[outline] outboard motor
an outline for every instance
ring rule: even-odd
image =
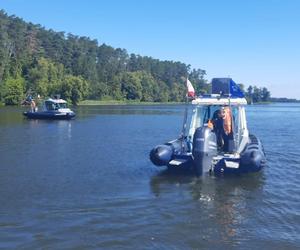
[[[152,149],[150,153],[150,158],[151,162],[157,166],[167,166],[176,154],[180,154],[182,150],[182,147],[187,148],[187,143],[185,139],[182,143],[182,139],[178,139],[173,141],[163,144],[165,145],[159,145]]]
[[[198,175],[202,175],[203,172],[208,172],[212,164],[212,157],[216,155],[217,153],[217,142],[215,133],[209,128],[206,126],[203,127],[201,127],[197,128],[194,134],[193,141],[193,152],[192,152],[194,159],[194,163],[197,176]]]

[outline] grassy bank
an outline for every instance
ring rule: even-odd
[[[126,100],[126,101],[108,100],[102,100],[104,101],[98,100],[86,100],[79,102],[78,106],[91,105],[159,105],[164,104],[173,105],[184,104],[181,102],[148,102],[132,101]]]

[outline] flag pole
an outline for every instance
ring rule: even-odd
[[[195,91],[191,83],[189,81],[187,76],[186,81],[187,92],[186,96],[185,105],[184,117],[182,129],[181,136],[181,152],[183,153],[185,151],[185,147],[184,140],[186,138],[187,120],[188,114],[188,110],[189,96],[190,96],[194,97],[195,93]]]
[[[182,154],[185,150],[185,145],[184,141],[186,136],[187,118],[188,114],[188,94],[186,94],[185,107],[183,123],[181,135],[181,152]]]
[[[182,129],[182,137],[184,137],[186,133],[186,127],[188,112],[188,95],[186,95],[185,106],[184,117]]]

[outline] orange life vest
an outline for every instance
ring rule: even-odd
[[[227,135],[231,133],[232,131],[232,114],[230,108],[226,107],[225,107],[223,111],[224,111],[223,122],[224,131]]]

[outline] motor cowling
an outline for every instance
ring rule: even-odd
[[[216,136],[214,132],[209,128],[206,126],[202,127],[197,128],[194,134],[193,141],[193,149],[192,153],[194,158],[194,164],[197,175],[202,175],[202,173],[207,171],[210,169],[212,162],[212,157],[217,154],[217,145]]]

